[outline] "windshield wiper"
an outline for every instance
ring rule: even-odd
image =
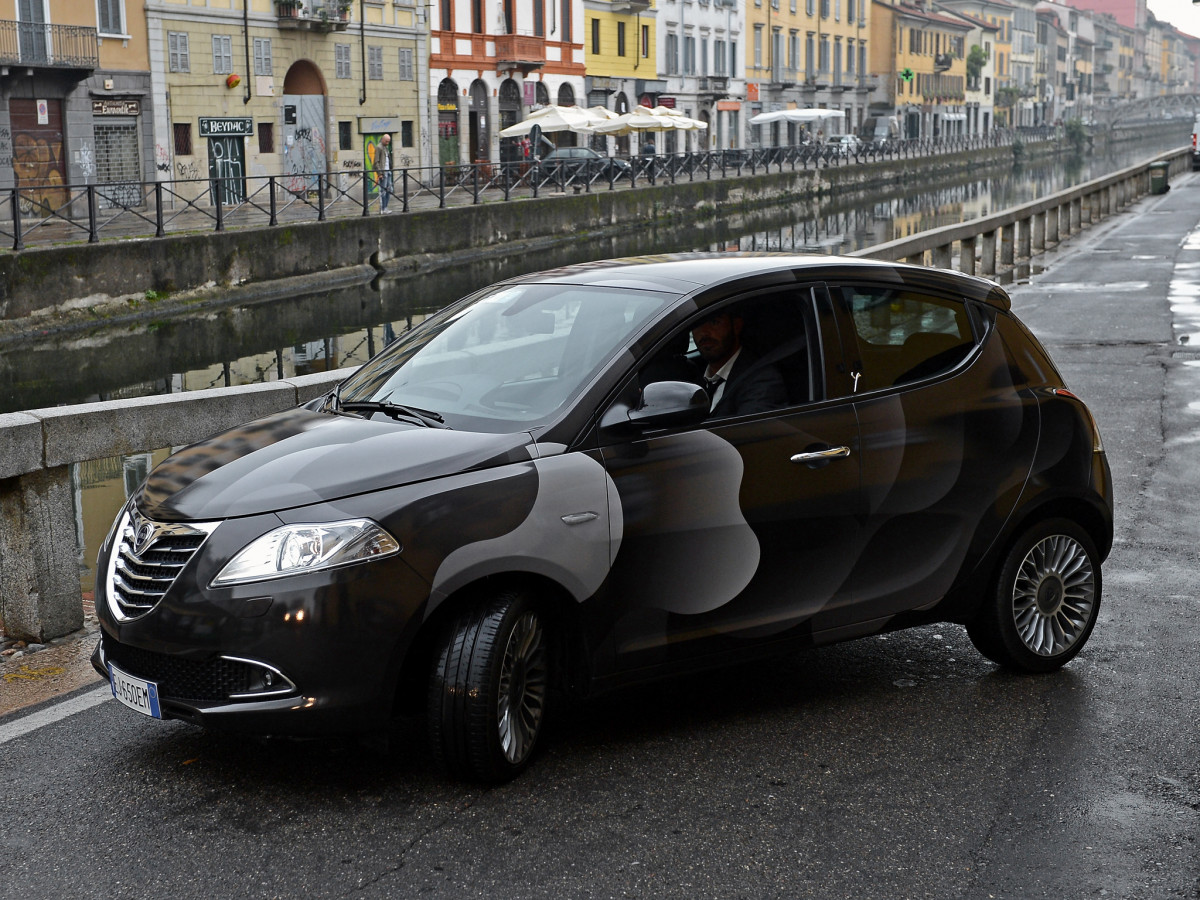
[[[388,401],[354,401],[350,402],[342,402],[339,407],[340,410],[355,412],[380,412],[398,419],[402,419],[431,427],[446,428],[444,417],[436,412],[399,404]]]

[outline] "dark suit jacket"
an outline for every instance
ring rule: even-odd
[[[776,366],[764,362],[744,347],[731,371],[719,401],[711,414],[711,418],[738,416],[782,408],[788,406],[788,395],[784,377]]]

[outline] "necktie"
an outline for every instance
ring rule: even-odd
[[[715,395],[720,385],[724,382],[724,378],[718,375],[710,379],[706,378],[705,381],[705,389],[711,401]]]

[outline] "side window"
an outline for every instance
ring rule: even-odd
[[[851,361],[857,375],[857,392],[881,389],[930,377],[952,369],[970,353],[975,343],[974,331],[964,303],[908,290],[889,287],[844,286],[839,290],[854,328],[857,354]]]
[[[641,369],[639,380],[642,386],[655,381],[684,381],[703,386],[710,393],[711,419],[734,417],[772,411],[812,401],[818,394],[811,362],[809,315],[811,297],[807,288],[761,295],[709,308],[672,335]]]

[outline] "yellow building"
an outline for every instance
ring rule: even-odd
[[[952,130],[951,125],[965,119],[967,38],[972,26],[960,19],[901,3],[872,0],[870,70],[881,74],[885,80],[884,91],[900,120],[902,136],[909,139],[940,136]]]
[[[868,98],[874,82],[868,67],[868,44],[871,33],[867,14],[872,5],[863,0],[749,0],[745,3],[746,71],[747,96],[752,114],[799,108],[842,110],[841,122],[830,126],[834,132],[853,132],[868,114]],[[784,143],[782,134],[771,140],[765,134],[761,140],[767,144]]]
[[[301,196],[316,189],[322,173],[371,171],[379,158],[378,143],[383,133],[391,134],[392,167],[418,166],[432,158],[430,139],[422,126],[428,115],[428,44],[424,8],[412,0],[394,0],[385,4],[324,0],[146,0],[146,12],[155,95],[164,98],[155,129],[161,177],[183,181],[178,190],[187,199],[207,192],[210,178],[221,178],[222,202],[235,203],[258,189],[253,177],[279,175],[285,189]]]
[[[628,112],[641,103],[652,107],[667,89],[667,82],[660,77],[657,50],[657,11],[653,0],[590,0],[583,4],[585,65],[584,85],[588,106],[603,106],[618,113]],[[629,152],[629,138],[618,138],[618,152]]]
[[[152,114],[155,100],[151,92],[146,26],[140,12],[124,0],[20,2],[0,0],[0,188],[21,187],[21,208],[24,215],[46,216],[71,203],[79,214],[84,184],[117,183],[98,192],[97,201],[101,208],[139,200],[142,191],[138,183],[154,177]]]

